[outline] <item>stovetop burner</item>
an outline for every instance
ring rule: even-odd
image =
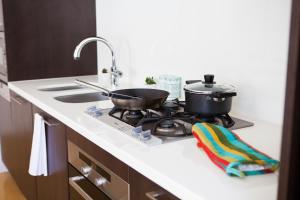
[[[123,117],[125,116],[125,118],[129,120],[133,120],[142,119],[144,117],[144,113],[143,115],[142,111],[138,110],[130,110],[126,112]]]
[[[163,117],[154,124],[151,130],[153,135],[164,137],[183,137],[191,135],[191,131],[189,129],[187,132],[188,127],[183,124],[186,122],[182,121],[181,121],[174,117]]]
[[[175,121],[174,121],[171,119],[166,119],[164,120],[159,122],[157,126],[160,128],[166,128],[164,129],[170,128],[174,128],[175,126]]]
[[[165,107],[160,110],[133,111],[127,110],[121,110],[117,108],[114,108],[108,113],[113,117],[135,127],[142,126],[143,130],[151,130],[151,134],[154,135],[164,137],[184,137],[188,135],[192,135],[191,130],[191,126],[186,122],[190,121],[190,115],[181,115],[173,110],[176,106],[169,104],[167,108]],[[176,115],[180,115],[180,117],[174,116]],[[179,106],[178,107],[179,110]]]
[[[162,109],[171,111],[175,111],[179,110],[180,107],[179,102],[175,101],[166,101],[161,107]]]

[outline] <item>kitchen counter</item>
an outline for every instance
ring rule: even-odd
[[[243,200],[266,200],[276,199],[278,180],[278,172],[266,175],[246,177],[242,179],[228,176],[211,162],[204,152],[197,147],[195,138],[190,138],[157,146],[149,147],[144,145],[134,139],[115,129],[88,116],[84,112],[87,107],[97,104],[100,108],[107,108],[112,107],[112,103],[108,101],[76,104],[64,103],[57,101],[52,97],[63,95],[77,93],[82,93],[93,90],[85,89],[53,92],[39,91],[38,88],[53,85],[70,84],[76,79],[73,77],[69,78],[62,78],[9,82],[9,88],[24,98],[43,110],[73,129],[83,136],[145,176],[182,199],[191,200],[214,200],[218,199]],[[280,158],[281,130],[281,126],[257,120],[243,118],[253,121],[255,126],[234,131],[245,141],[276,159]],[[87,81],[94,81],[96,76],[85,76],[80,78]]]

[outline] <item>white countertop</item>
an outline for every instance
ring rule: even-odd
[[[51,85],[70,84],[76,78],[72,78],[63,78],[23,81],[9,83],[9,88],[18,94],[76,131],[80,134],[139,172],[150,179],[163,187],[182,199],[189,200],[214,200],[219,199],[242,200],[269,200],[276,199],[278,179],[278,173],[272,174],[246,177],[242,179],[228,176],[211,162],[202,150],[197,147],[195,138],[191,138],[179,141],[151,147],[146,146],[113,128],[107,126],[89,116],[84,114],[84,110],[88,107],[96,104],[100,107],[109,107],[112,105],[110,101],[76,104],[63,103],[55,100],[53,97],[66,94],[86,92],[88,89],[54,92],[37,91],[37,88]],[[245,141],[276,159],[280,158],[281,130],[281,126],[261,121],[251,119],[255,124],[255,126],[234,131]],[[95,76],[86,76],[80,78],[89,81],[95,80]]]

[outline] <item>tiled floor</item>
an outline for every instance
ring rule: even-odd
[[[6,173],[0,173],[0,200],[26,200],[22,193],[20,191],[12,177],[11,177],[9,173],[5,172]]]

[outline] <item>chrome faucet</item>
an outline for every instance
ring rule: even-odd
[[[81,51],[83,47],[89,43],[94,41],[98,41],[103,43],[110,49],[112,57],[111,76],[111,85],[113,88],[117,87],[119,83],[118,80],[122,75],[122,73],[121,71],[117,69],[116,63],[115,54],[114,50],[111,44],[105,39],[101,37],[90,37],[81,41],[75,48],[73,56],[74,60],[79,60]]]

